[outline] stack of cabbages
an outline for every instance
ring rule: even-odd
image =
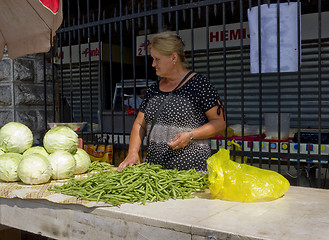
[[[78,147],[78,136],[71,128],[64,126],[60,126],[50,129],[45,135],[43,141],[43,146],[33,146],[33,135],[31,130],[24,124],[16,122],[11,122],[4,125],[0,130],[0,180],[8,182],[21,181],[26,184],[40,184],[45,183],[52,179],[56,180],[69,178],[76,174],[81,174],[87,171],[91,162],[89,155],[82,149]]]

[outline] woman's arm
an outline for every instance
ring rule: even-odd
[[[122,171],[125,167],[134,165],[135,164],[140,161],[139,153],[141,145],[146,133],[146,123],[144,117],[144,113],[140,112],[139,112],[134,122],[131,133],[130,137],[129,144],[128,154],[125,159],[118,167],[118,171]]]
[[[218,106],[215,106],[206,112],[206,115],[208,119],[208,123],[207,123],[200,127],[192,130],[189,132],[184,132],[180,133],[173,138],[171,142],[167,144],[173,149],[178,149],[182,148],[186,146],[190,143],[190,138],[192,134],[193,139],[206,139],[215,136],[225,129],[226,127],[226,122],[224,116],[223,108],[220,108],[220,115],[217,114]]]
[[[215,106],[206,112],[206,115],[208,119],[208,123],[207,123],[200,127],[191,131],[194,139],[205,139],[216,136],[217,135],[226,128],[226,121],[225,121],[223,108],[220,108],[220,115],[217,114],[218,106]]]

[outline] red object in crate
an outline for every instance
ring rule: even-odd
[[[244,136],[244,141],[260,141],[260,138],[259,135],[246,135],[248,136]],[[278,140],[276,139],[268,139],[264,138],[267,136],[264,134],[262,134],[262,138],[261,140],[264,142],[278,142]],[[231,136],[226,139],[232,141],[230,140],[242,141],[242,136]],[[218,140],[225,140],[225,137],[219,134],[219,135],[216,136],[211,138],[211,139]],[[290,139],[281,139],[280,142],[290,142],[294,139],[292,138],[288,138]]]
[[[246,135],[248,136],[244,136],[244,141],[260,141],[260,139],[259,135]],[[227,140],[233,140],[242,141],[242,136],[230,136],[232,137],[228,137]],[[218,140],[225,140],[225,137],[219,134],[219,135],[216,136],[211,138],[211,139]],[[262,139],[266,138],[265,137],[265,134],[262,134]]]

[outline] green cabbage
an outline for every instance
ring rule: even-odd
[[[59,126],[49,130],[45,135],[43,141],[44,148],[46,149],[48,153],[52,153],[56,151],[57,150],[64,150],[69,152],[73,154],[76,152],[79,142],[78,140],[78,136],[71,128],[64,126]]]
[[[75,159],[72,154],[66,151],[62,150],[56,150],[56,151],[50,154],[49,153],[48,159],[50,162],[53,170],[52,173],[52,178],[55,179],[63,179],[70,178],[74,173],[76,167],[76,163]]]
[[[38,153],[47,157],[49,154],[44,147],[39,146],[35,146],[33,147],[32,147],[26,150],[23,154],[23,156],[25,156],[29,154],[36,153]]]
[[[19,181],[19,176],[18,178],[17,170],[18,166],[21,161],[23,157],[21,154],[17,153],[5,153],[0,155],[0,180],[8,182]]]
[[[74,157],[76,161],[76,168],[74,174],[80,174],[84,173],[88,170],[91,163],[91,160],[89,154],[84,150],[80,148],[78,148],[76,154],[75,152]]]
[[[21,123],[15,122],[10,122],[6,124],[0,129],[0,148],[5,152],[22,153],[27,149],[31,147],[33,143],[33,135],[31,130],[25,125]]]
[[[28,184],[40,184],[48,182],[50,180],[52,172],[52,168],[48,158],[38,153],[33,153],[31,154],[25,155],[19,164],[17,170],[18,176],[23,183]]]
[[[0,155],[1,155],[5,153],[4,151],[0,149]]]

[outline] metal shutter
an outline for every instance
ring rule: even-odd
[[[98,62],[92,62],[91,65],[91,70],[89,70],[89,63],[82,63],[81,66],[81,73],[80,73],[78,64],[74,64],[71,72],[68,65],[64,65],[63,72],[63,94],[66,98],[68,100],[68,104],[71,104],[71,99],[73,104],[72,106],[73,114],[73,122],[78,122],[83,121],[90,122],[90,116],[91,112],[90,109],[92,109],[93,121],[94,123],[98,123],[98,115],[99,93],[99,86],[98,79],[99,75],[98,70],[99,66]],[[82,111],[83,115],[81,117],[80,98],[82,92]],[[80,87],[80,74],[82,83],[81,88]],[[91,79],[91,89],[90,86],[90,77]]]
[[[312,42],[302,43],[301,71],[300,82],[298,73],[281,73],[279,82],[277,73],[261,74],[261,81],[258,74],[250,74],[250,67],[249,46],[244,46],[243,53],[240,52],[240,48],[236,49],[226,49],[226,79],[224,69],[224,54],[223,50],[214,51],[210,52],[208,58],[205,52],[199,52],[194,54],[194,70],[209,77],[211,82],[215,85],[219,92],[222,99],[228,98],[226,104],[229,124],[240,124],[242,116],[241,109],[244,104],[244,119],[246,124],[255,125],[259,123],[260,106],[262,106],[261,113],[278,111],[278,100],[280,99],[281,112],[289,112],[291,116],[291,127],[297,127],[298,123],[298,110],[300,105],[301,121],[301,128],[319,128],[318,119],[321,113],[321,128],[329,128],[329,41],[326,40],[321,43],[321,65],[318,64],[318,46],[317,42]],[[241,66],[241,53],[243,57]],[[321,71],[321,78],[319,81],[319,75]],[[187,60],[191,63],[191,57]]]

